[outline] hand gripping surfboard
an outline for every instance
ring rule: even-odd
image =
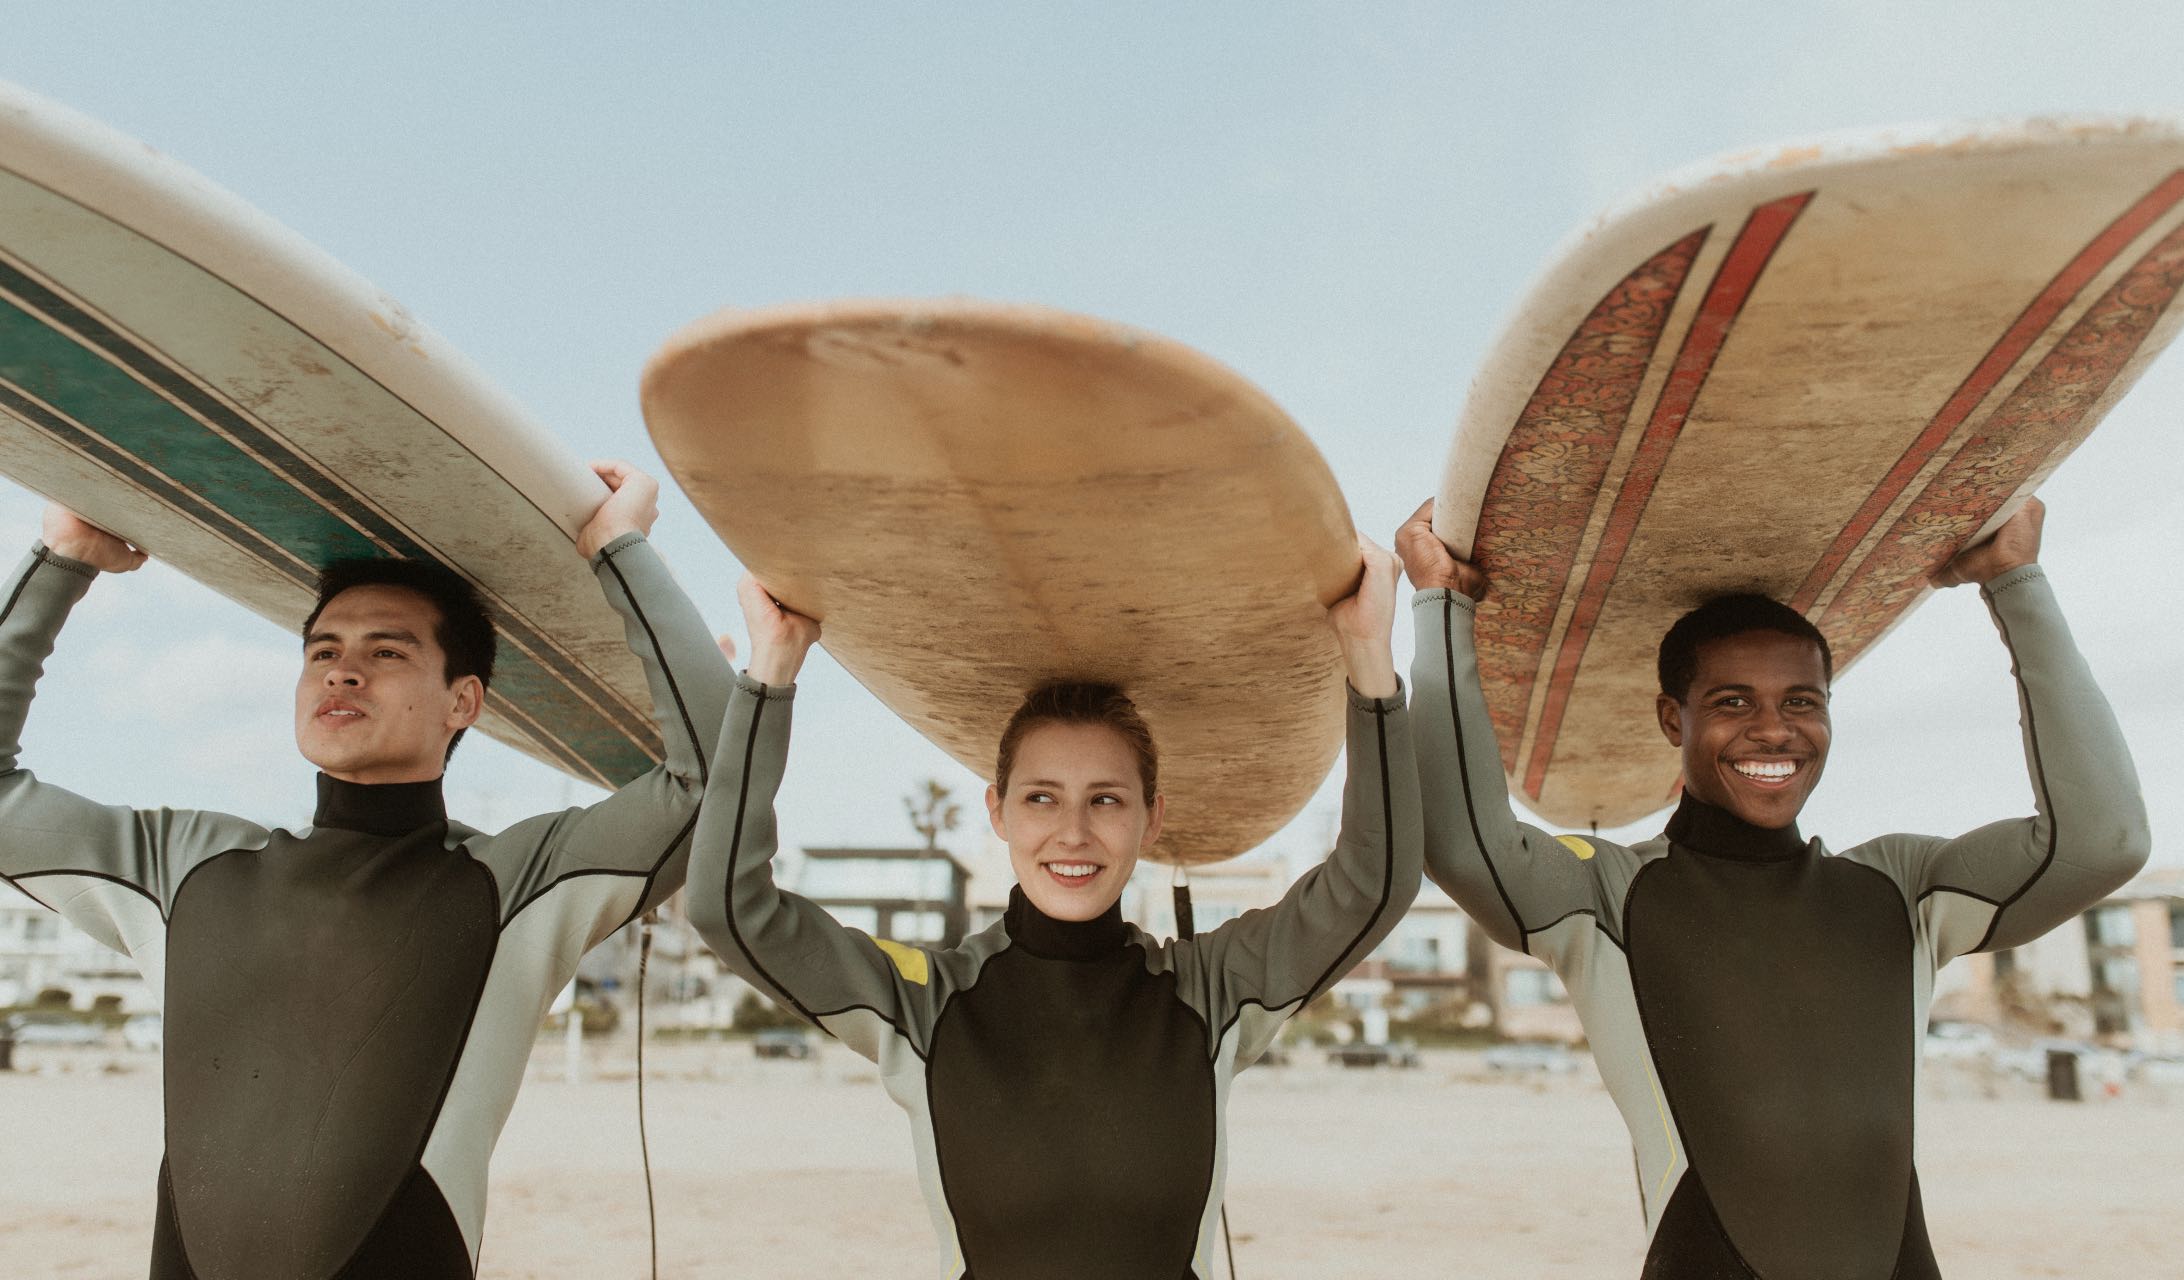
[[[1137,702],[1158,742],[1168,816],[1155,857],[1178,863],[1208,862],[1250,850],[1300,811],[1341,747],[1344,671],[1324,609],[1354,588],[1360,566],[1346,505],[1323,459],[1289,418],[1257,388],[1190,348],[1144,332],[1044,308],[949,300],[815,304],[719,313],[677,332],[652,359],[642,383],[645,418],[668,469],[738,558],[789,607],[822,620],[824,646],[879,699],[968,768],[990,779],[1003,724],[1030,688],[1059,678],[1116,682]]]
[[[2027,120],[1866,132],[1724,157],[1680,173],[1601,216],[1563,246],[1490,349],[1466,403],[1437,498],[1436,532],[1493,577],[1477,626],[1481,670],[1513,794],[1548,821],[1565,826],[1634,822],[1673,800],[1678,761],[1653,723],[1655,646],[1675,616],[1715,594],[1754,589],[1794,604],[1828,635],[1840,673],[1928,594],[1927,576],[2011,513],[2088,434],[2184,322],[2174,301],[2184,278],[2184,131],[2171,121]]]
[[[451,348],[385,295],[244,202],[142,144],[15,87],[0,84],[0,470],[293,632],[312,606],[315,570],[330,559],[357,556],[427,557],[451,566],[480,586],[501,625],[496,677],[480,727],[488,734],[586,781],[612,787],[648,769],[660,754],[641,668],[627,648],[623,627],[573,548],[573,536],[607,492],[600,481]]]

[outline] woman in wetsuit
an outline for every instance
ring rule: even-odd
[[[1349,675],[1344,815],[1336,849],[1271,908],[1249,912],[1196,939],[1162,942],[1123,920],[1118,902],[1138,859],[1156,843],[1164,814],[1155,744],[1126,695],[1110,686],[1054,685],[1032,692],[1005,730],[986,804],[1019,880],[1003,920],[948,950],[912,948],[842,926],[815,904],[774,885],[774,798],[786,763],[793,681],[819,625],[785,610],[748,577],[740,590],[753,656],[731,699],[691,861],[691,920],[733,970],[880,1066],[884,1086],[910,1116],[920,1178],[952,1277],[994,1280],[1208,1277],[1225,1173],[1224,1107],[1232,1075],[1263,1053],[1281,1024],[1371,952],[1410,906],[1421,876],[1420,816],[1406,711],[1390,648],[1396,566],[1388,553],[1361,540],[1364,574],[1358,591],[1329,609]]]

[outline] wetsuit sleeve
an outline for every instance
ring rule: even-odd
[[[2111,894],[2144,865],[2151,848],[2149,825],[2135,769],[2114,714],[2078,650],[2043,571],[2031,564],[1995,579],[1981,590],[2011,658],[2019,695],[2022,734],[2035,807],[2034,815],[1987,825],[1955,839],[1908,836],[1884,837],[1854,853],[1894,875],[1926,916],[1937,963],[1970,951],[2004,949],[2027,943]]]
[[[1414,725],[1423,808],[1426,871],[1498,944],[1525,951],[1531,935],[1578,911],[1597,910],[1593,854],[1598,842],[1565,841],[1516,819],[1509,800],[1501,757],[1481,686],[1474,645],[1475,602],[1461,593],[1430,589],[1414,595]]]
[[[735,676],[700,615],[646,539],[633,532],[608,543],[591,562],[607,601],[624,619],[629,646],[643,667],[665,758],[596,805],[526,820],[494,838],[483,854],[503,879],[504,907],[512,915],[577,877],[608,877],[614,890],[581,894],[592,920],[590,942],[596,942],[671,896],[683,883],[691,833],[710,767],[714,736]]]
[[[1241,1023],[1239,1061],[1256,1058],[1283,1019],[1329,988],[1384,940],[1415,900],[1421,877],[1422,845],[1417,784],[1408,716],[1401,691],[1389,698],[1366,698],[1352,690],[1347,695],[1346,773],[1340,833],[1330,857],[1298,879],[1275,906],[1250,911],[1178,949],[1196,965],[1215,1028]]]
[[[864,1056],[878,1061],[892,1034],[902,1036],[922,1055],[941,999],[942,971],[928,951],[879,940],[837,921],[817,903],[776,885],[772,865],[779,843],[774,803],[784,773],[791,726],[794,686],[770,686],[745,676],[738,678],[721,731],[715,767],[696,831],[690,869],[689,911],[692,924],[725,965],[772,1000],[830,1032]]]
[[[143,810],[101,804],[39,780],[20,763],[22,734],[37,682],[63,623],[98,573],[92,567],[58,555],[37,545],[8,581],[0,603],[0,876],[110,947],[133,954],[138,944],[159,932],[181,878],[196,861],[222,850],[265,841],[264,829],[225,815],[197,811]]]

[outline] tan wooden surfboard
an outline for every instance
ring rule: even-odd
[[[2184,322],[2184,134],[2173,121],[2038,120],[1862,133],[1731,156],[1688,170],[1606,214],[1565,245],[1493,346],[1469,395],[1438,497],[1436,531],[1494,578],[1478,624],[1482,673],[1514,794],[1548,821],[1567,826],[1634,822],[1673,800],[1678,761],[1653,723],[1655,647],[1674,616],[1716,593],[1758,589],[1796,605],[1828,634],[1840,673],[1926,596],[1928,575],[2007,515],[2081,442]]]
[[[717,314],[674,334],[645,371],[643,409],[666,466],[735,554],[790,607],[823,620],[825,647],[881,700],[964,765],[990,779],[1000,730],[1027,690],[1057,678],[1120,683],[1140,706],[1159,743],[1168,823],[1155,857],[1186,864],[1248,851],[1297,814],[1340,749],[1344,674],[1324,609],[1353,588],[1359,565],[1346,505],[1324,461],[1286,414],[1247,381],[1186,346],[1140,331],[1044,308],[950,301],[816,304]]]

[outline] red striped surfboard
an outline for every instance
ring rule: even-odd
[[[1842,672],[1926,596],[1928,574],[2015,509],[2097,424],[2184,320],[2184,128],[2166,120],[2040,120],[1867,132],[1729,156],[1685,171],[1603,215],[1563,247],[1491,349],[1467,401],[1438,495],[1436,531],[1493,576],[1477,629],[1482,674],[1513,795],[1552,824],[1620,826],[1673,800],[1679,765],[1653,722],[1655,646],[1676,615],[1716,593],[1757,589],[1796,605],[1827,633]]]

